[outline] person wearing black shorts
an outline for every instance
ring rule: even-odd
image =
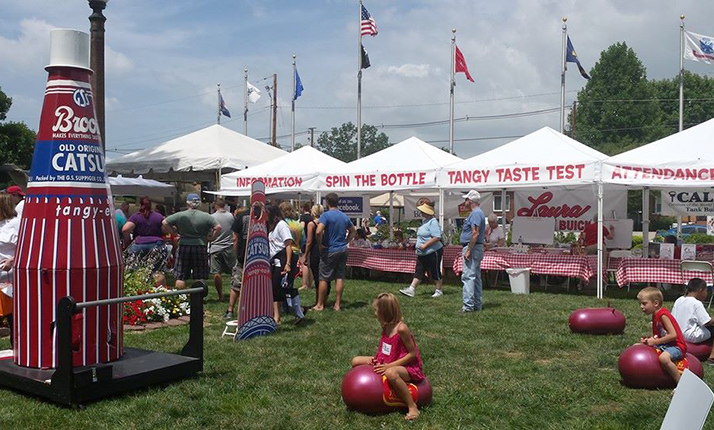
[[[416,208],[421,212],[424,219],[422,224],[417,231],[417,241],[416,245],[417,263],[413,279],[410,285],[406,288],[400,290],[400,293],[413,298],[416,294],[416,288],[425,279],[424,275],[428,273],[428,277],[434,281],[436,285],[436,290],[431,297],[437,298],[443,295],[442,285],[441,266],[443,251],[443,245],[441,241],[441,229],[438,222],[434,217],[434,210],[433,205],[429,202],[424,202]]]

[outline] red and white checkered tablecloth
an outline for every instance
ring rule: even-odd
[[[644,283],[649,282],[658,283],[681,284],[688,282],[691,278],[698,277],[703,279],[710,285],[714,280],[710,272],[692,271],[686,271],[682,272],[680,268],[680,260],[660,259],[630,258],[622,258],[617,269],[616,278],[618,286],[622,287],[630,283]]]
[[[540,253],[524,254],[486,252],[481,263],[481,270],[496,270],[503,271],[508,268],[530,268],[532,274],[538,274],[571,277],[576,277],[588,281],[597,271],[597,256],[538,254]],[[459,258],[454,261],[453,269],[456,274],[461,274],[463,267],[463,259]]]
[[[369,269],[389,272],[408,273],[414,273],[416,266],[416,262],[417,258],[414,250],[382,249],[360,248],[349,248],[348,253],[347,266],[360,267]],[[452,266],[455,258],[461,254],[461,248],[457,246],[448,246],[444,248],[443,257],[443,267],[447,268]]]

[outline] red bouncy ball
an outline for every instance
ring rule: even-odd
[[[619,334],[623,333],[626,325],[626,318],[619,310],[612,308],[582,308],[574,311],[569,318],[569,324],[571,331],[575,333],[596,334]]]
[[[383,381],[382,375],[377,374],[371,365],[360,365],[351,369],[343,378],[341,390],[343,401],[349,409],[367,413],[384,413],[406,408],[401,402],[390,398],[389,394],[385,397],[385,387],[390,385]],[[432,388],[427,378],[416,384],[408,384],[415,386],[417,398],[416,402],[419,407],[429,404],[432,398]]]
[[[701,361],[704,361],[708,359],[711,353],[712,349],[712,343],[710,339],[706,341],[701,343],[692,343],[686,342],[687,351],[696,357]]]
[[[618,369],[624,384],[631,388],[644,388],[648,389],[667,388],[674,388],[676,385],[675,381],[671,378],[661,366],[659,362],[659,355],[654,347],[642,344],[629,347],[622,352],[618,360]],[[681,371],[686,367],[701,379],[704,374],[703,368],[699,360],[691,354],[687,353],[685,359],[681,360],[677,363]]]

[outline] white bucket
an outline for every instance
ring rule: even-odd
[[[509,280],[512,293],[517,294],[529,294],[530,290],[530,268],[510,268],[505,270],[509,276]]]

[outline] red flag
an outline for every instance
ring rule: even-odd
[[[466,77],[469,81],[474,82],[474,80],[469,73],[467,65],[465,59],[463,55],[457,46],[455,46],[455,73],[461,72],[465,73]]]

